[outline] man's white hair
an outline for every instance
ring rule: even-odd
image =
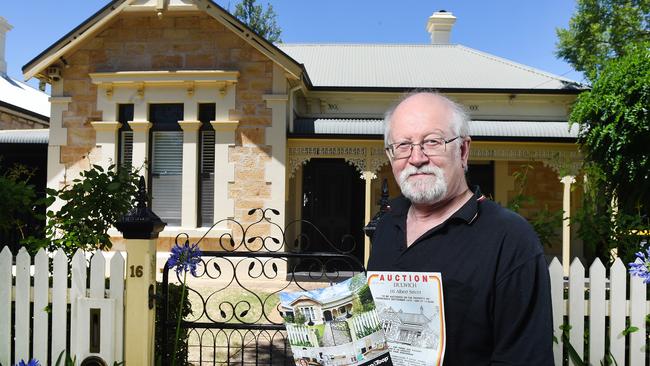
[[[453,137],[458,136],[465,137],[469,136],[469,124],[470,118],[464,107],[445,96],[433,90],[414,90],[403,95],[398,102],[388,110],[386,112],[384,116],[384,138],[385,146],[387,146],[391,143],[390,139],[390,135],[393,113],[400,104],[410,97],[419,94],[428,94],[437,98],[447,106],[451,112],[451,128],[454,135]],[[462,139],[458,139],[459,143],[462,143]]]

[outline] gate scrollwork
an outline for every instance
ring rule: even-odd
[[[233,230],[218,237],[216,250],[203,251],[195,276],[188,274],[188,297],[192,305],[192,313],[180,323],[188,332],[188,357],[190,362],[217,364],[239,364],[262,365],[293,364],[284,324],[280,314],[278,294],[282,291],[305,291],[344,280],[364,270],[363,264],[353,255],[356,245],[352,236],[347,235],[334,243],[311,223],[301,220],[291,222],[283,228],[272,220],[280,214],[276,209],[253,209],[248,212],[249,220],[246,225],[232,219],[226,219],[216,222],[197,242],[200,246],[213,228],[227,225]],[[168,287],[170,282],[179,283],[182,279],[179,274],[171,282],[167,263],[163,269],[162,294],[162,305],[163,337],[175,328],[175,319],[167,319],[166,315],[170,306],[179,306],[169,300]],[[318,236],[319,243],[326,243],[326,250],[311,251],[314,236]],[[190,239],[187,234],[178,234],[175,242],[180,245]],[[312,237],[305,234],[307,226]],[[289,238],[287,232],[296,237]]]

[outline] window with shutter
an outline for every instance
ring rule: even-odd
[[[134,104],[118,104],[118,120],[122,126],[120,127],[118,136],[119,142],[118,158],[119,166],[125,166],[130,168],[132,164],[133,137],[133,133],[128,123],[129,121],[133,120],[134,108]]]
[[[120,157],[119,162],[121,166],[129,168],[132,166],[133,135],[133,131],[120,131],[120,152],[119,150]]]
[[[200,134],[200,138],[199,197],[199,225],[203,227],[211,226],[214,222],[214,186],[215,178],[214,174],[215,170],[215,133],[209,122],[214,120],[216,108],[215,104],[204,103],[206,104],[199,104],[199,119],[202,123]]]
[[[152,203],[152,210],[165,222],[171,226],[180,226],[181,222],[182,188],[183,140],[183,134],[178,123],[183,117],[183,104],[151,104],[149,117],[152,124],[151,140],[150,171]]]
[[[215,131],[201,131],[200,184],[200,189],[199,218],[201,226],[206,227],[211,226],[214,221],[214,177]]]
[[[183,131],[153,131],[152,136],[151,183],[152,207],[153,211],[165,222],[169,225],[175,226],[180,225],[181,221],[182,181]]]

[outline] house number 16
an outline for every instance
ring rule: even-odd
[[[130,277],[142,277],[143,275],[143,266],[141,265],[136,266],[132,265],[130,267]]]

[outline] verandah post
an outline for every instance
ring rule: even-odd
[[[124,342],[125,358],[125,366],[141,365],[145,366],[154,365],[155,313],[155,305],[154,301],[156,281],[156,242],[159,234],[166,224],[147,207],[147,198],[145,180],[141,176],[135,206],[116,224],[116,228],[122,233],[126,243],[127,259],[126,278]]]

